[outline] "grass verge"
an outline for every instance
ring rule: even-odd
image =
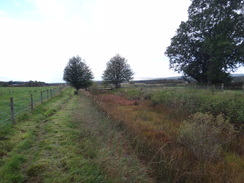
[[[0,158],[0,182],[3,183],[27,183],[31,182],[40,183],[44,182],[51,183],[81,182],[90,183],[128,182],[135,183],[152,182],[152,179],[147,176],[147,168],[141,164],[136,155],[125,138],[123,132],[116,131],[112,123],[103,113],[99,112],[88,98],[73,95],[70,89],[63,91],[61,95],[56,97],[42,105],[38,106],[35,110],[15,126],[10,126],[8,130],[2,130],[0,144],[4,150]]]

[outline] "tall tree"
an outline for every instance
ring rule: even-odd
[[[78,91],[78,90],[82,88],[86,88],[92,85],[93,74],[92,73],[90,68],[86,65],[85,60],[83,60],[78,56],[70,58],[68,63],[64,70],[64,72],[63,79]]]
[[[107,66],[105,71],[104,72],[102,77],[105,82],[112,84],[114,84],[116,88],[120,88],[122,82],[131,80],[132,79],[134,74],[129,64],[128,64],[126,59],[117,54],[117,55],[111,58],[110,61],[107,62]]]
[[[192,0],[192,3],[189,8],[188,11],[189,16],[187,22],[181,22],[176,34],[171,40],[171,45],[167,49],[165,53],[170,58],[170,67],[176,71],[183,72],[185,76],[189,76],[202,83],[217,83],[230,81],[230,72],[234,71],[239,67],[244,65],[244,0]]]

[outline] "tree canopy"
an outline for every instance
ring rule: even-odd
[[[78,56],[70,58],[68,63],[64,70],[64,72],[63,79],[78,91],[78,90],[82,88],[86,88],[92,85],[93,74],[92,73],[90,68],[86,65],[85,60],[84,60]]]
[[[107,62],[107,66],[105,71],[104,72],[102,77],[105,82],[107,83],[114,84],[116,88],[117,88],[121,87],[121,83],[125,81],[128,81],[132,79],[134,74],[129,64],[128,64],[126,59],[117,54],[117,55],[111,58],[110,61]]]
[[[185,76],[189,76],[202,83],[219,83],[231,81],[230,72],[234,71],[239,67],[244,65],[244,15],[243,11],[244,4],[244,0],[192,0],[192,3],[189,8],[188,11],[189,16],[187,22],[181,22],[176,34],[171,40],[171,44],[167,49],[165,53],[170,58],[170,67],[176,71],[183,72]]]

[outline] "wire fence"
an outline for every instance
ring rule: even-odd
[[[202,89],[207,89],[220,90],[224,91],[225,90],[236,90],[243,91],[244,94],[244,84],[240,84],[236,86],[234,85],[227,85],[223,84],[215,85],[207,85],[189,84],[184,84],[166,83],[162,84],[156,83],[158,84],[150,83],[135,83],[131,84],[127,83],[123,83],[121,86],[125,88],[129,87],[142,88],[185,88]]]
[[[55,88],[44,90],[42,90],[38,92],[36,91],[27,95],[20,97],[14,96],[16,97],[10,97],[9,100],[4,100],[0,101],[0,125],[11,122],[15,124],[16,122],[16,117],[28,111],[32,111],[35,107],[50,99],[55,96],[59,94],[63,88],[64,87],[55,87]]]

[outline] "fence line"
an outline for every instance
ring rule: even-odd
[[[29,110],[32,111],[33,111],[36,106],[41,104],[46,101],[47,101],[55,96],[60,93],[63,88],[64,87],[60,87],[58,88],[49,89],[41,91],[40,92],[40,93],[35,92],[35,95],[34,93],[30,93],[29,95],[30,96],[18,98],[15,102],[15,97],[10,97],[9,101],[8,103],[4,102],[0,107],[0,125],[7,122],[12,122],[14,125],[16,122],[16,117],[21,114]]]
[[[166,88],[175,87],[179,88],[182,87],[198,89],[211,89],[224,91],[225,90],[242,90],[244,94],[244,85],[241,85],[237,87],[226,85],[222,83],[223,84],[215,85],[206,85],[188,84],[181,84],[161,83],[136,83],[130,84],[126,83],[121,85],[123,86],[121,87],[125,88],[129,87],[144,88]]]

